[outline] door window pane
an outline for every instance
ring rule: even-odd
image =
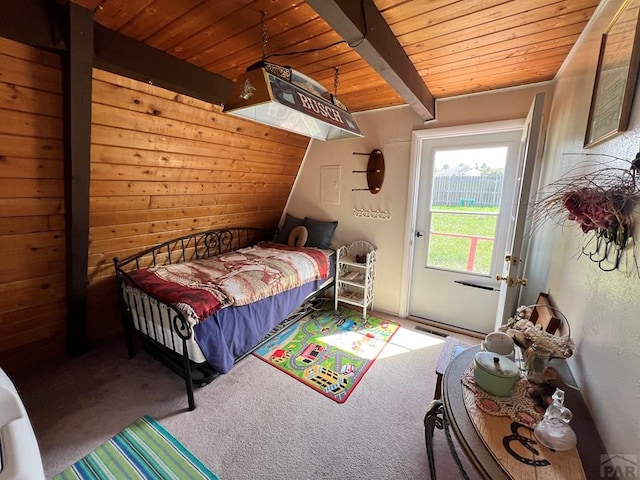
[[[431,221],[428,248],[427,267],[487,275],[490,271],[494,249],[494,243],[499,213],[506,158],[508,150],[506,146],[450,150],[436,150],[434,157],[434,167],[430,215]]]

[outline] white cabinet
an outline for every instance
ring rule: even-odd
[[[337,310],[339,302],[355,306],[361,307],[365,319],[368,308],[372,308],[376,258],[376,248],[369,242],[360,240],[339,248],[337,252],[335,298],[335,306]]]

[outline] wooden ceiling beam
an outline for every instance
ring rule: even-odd
[[[1,0],[0,5],[0,36],[38,48],[59,51],[67,50],[64,37],[64,22],[67,20],[63,18],[62,9],[53,2],[45,0],[33,0],[25,2],[24,0]]]
[[[95,58],[94,67],[157,86],[215,104],[221,105],[233,86],[233,81],[207,71],[180,59],[99,25],[95,23],[94,32]]]
[[[427,121],[435,118],[435,99],[372,0],[364,0],[357,2],[350,0],[306,0],[308,4],[381,76],[393,87],[421,118]]]

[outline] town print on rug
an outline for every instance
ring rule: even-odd
[[[272,365],[338,403],[345,402],[356,386],[401,325],[394,322],[371,316],[364,319],[361,313],[340,306],[338,311],[325,307],[325,309],[310,313],[272,338],[253,352],[259,358]]]

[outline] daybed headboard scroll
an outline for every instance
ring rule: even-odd
[[[140,268],[184,262],[209,257],[255,244],[261,241],[273,239],[274,232],[269,230],[249,227],[229,227],[229,228],[210,230],[191,234],[156,245],[148,249],[122,260],[114,258],[116,269],[127,272]]]

